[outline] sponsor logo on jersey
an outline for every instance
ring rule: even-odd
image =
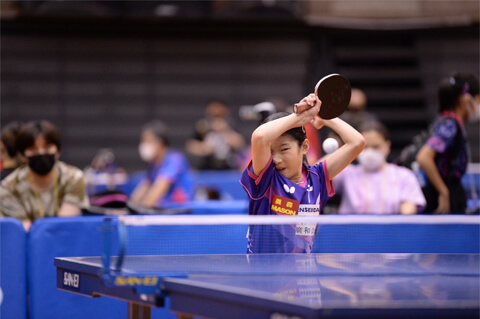
[[[273,195],[271,206],[271,210],[279,214],[290,215],[296,215],[299,205],[299,201],[287,198],[281,196]]]
[[[311,216],[319,215],[320,213],[320,205],[316,204],[313,205],[309,204],[308,205],[302,204],[301,206],[300,204],[298,211],[298,215]]]

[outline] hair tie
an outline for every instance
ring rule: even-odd
[[[463,85],[462,94],[463,95],[469,93],[469,83],[467,82]]]

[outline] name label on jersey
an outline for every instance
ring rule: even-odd
[[[320,214],[320,205],[318,204],[303,204],[299,206],[298,211],[298,216],[316,216]],[[315,235],[316,227],[316,223],[301,223],[296,225],[296,235],[305,236],[311,236]]]
[[[290,215],[296,215],[299,205],[299,201],[287,198],[281,196],[273,195],[271,206],[271,210],[279,214]]]

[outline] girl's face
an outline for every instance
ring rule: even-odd
[[[297,141],[289,135],[282,135],[271,144],[271,151],[275,168],[280,174],[297,183],[301,182],[302,178],[302,168],[304,155],[308,152],[309,143],[306,139],[300,147]]]

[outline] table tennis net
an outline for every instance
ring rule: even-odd
[[[311,235],[315,238],[311,252],[318,253],[439,253],[457,252],[463,247],[472,246],[472,239],[478,243],[479,221],[471,216],[437,216],[417,215],[413,216],[353,215],[346,216],[328,215],[307,217],[291,216],[206,215],[187,215],[165,216],[123,216],[118,218],[118,222],[124,230],[126,236],[122,239],[126,248],[126,255],[181,255],[204,254],[246,254],[248,245],[247,234],[254,229],[263,235],[260,244],[275,247],[281,239],[278,235],[278,230],[286,230],[299,237]]]

